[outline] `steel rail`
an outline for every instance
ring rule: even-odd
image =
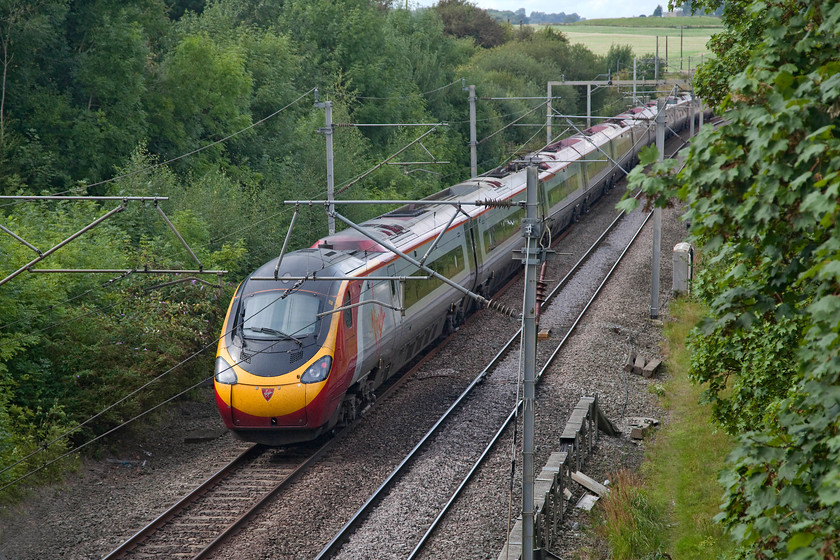
[[[239,530],[265,505],[275,497],[277,493],[294,480],[348,434],[359,423],[360,417],[341,431],[321,447],[296,470],[283,480],[278,486],[267,493],[255,503],[235,521],[226,528],[207,546],[196,555],[192,560],[199,560],[206,557],[231,537]],[[404,374],[400,376],[384,390],[377,400],[385,399],[407,382],[411,378],[411,374],[427,362],[446,345],[446,340],[431,350]]]
[[[254,445],[246,449],[229,463],[203,482],[160,515],[104,557],[103,560],[109,560],[123,557],[155,531],[166,523],[196,499],[211,489],[221,480],[228,476],[231,471],[247,460],[253,459],[253,455],[258,456],[266,449],[258,444]]]
[[[357,526],[363,522],[374,505],[383,497],[385,493],[398,479],[407,465],[417,456],[419,452],[445,422],[453,411],[459,406],[479,383],[485,378],[519,338],[521,334],[521,327],[510,339],[444,413],[368,499],[319,553],[315,560],[322,560],[330,557],[338,551],[346,538]],[[624,217],[625,213],[621,211],[601,235],[577,262],[546,298],[548,302],[557,292],[561,286],[566,284],[582,265],[593,253],[619,221]],[[454,496],[446,508],[454,501]],[[497,432],[494,441],[500,436]]]
[[[166,524],[198,498],[211,491],[216,484],[228,476],[246,460],[257,458],[267,447],[255,443],[235,458],[128,539],[102,559],[113,560],[124,557],[145,540],[155,531]],[[309,457],[303,460],[298,467],[256,501],[234,521],[221,532],[193,558],[197,560],[205,558],[233,535],[279,492],[300,476],[308,468],[348,434],[359,423],[357,419],[318,449]],[[402,375],[394,379],[378,397],[377,400],[385,399],[409,380],[412,373],[425,364],[447,344],[447,339],[429,351]],[[258,453],[252,457],[247,456],[253,453]]]
[[[335,438],[327,442],[304,461],[290,473],[286,476],[273,488],[256,501],[243,513],[220,533],[206,546],[194,556],[192,560],[198,560],[206,557],[250,521],[261,508],[268,503],[281,491],[295,480],[333,447],[340,438]]]
[[[448,501],[430,525],[426,532],[406,559],[410,560],[416,557],[426,544],[429,538],[455,502],[463,489],[464,489],[495,446],[501,436],[515,418],[524,401],[520,400],[512,410],[502,425],[488,444],[483,452],[463,479]],[[601,291],[629,249],[633,244],[652,215],[652,211],[645,219],[607,274],[568,331],[537,375],[538,381],[552,363],[582,318]],[[599,243],[605,235],[622,215],[620,215],[592,247]],[[575,272],[573,268],[560,283],[564,283]],[[549,296],[553,296],[560,286],[558,285]]]

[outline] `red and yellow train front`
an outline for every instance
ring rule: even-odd
[[[353,376],[354,360],[348,358],[340,314],[333,313],[342,283],[308,283],[292,291],[285,287],[279,289],[265,281],[250,280],[239,288],[230,305],[217,351],[215,374],[215,388],[217,404],[226,426],[242,439],[272,445],[282,445],[313,439],[330,428],[334,422],[336,411]]]

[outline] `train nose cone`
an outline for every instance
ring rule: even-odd
[[[283,426],[298,427],[306,424],[306,390],[304,385],[298,382],[286,384],[269,386],[240,383],[233,387],[231,397],[232,418],[234,425],[240,427]]]

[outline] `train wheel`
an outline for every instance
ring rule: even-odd
[[[358,417],[360,406],[359,400],[356,395],[352,393],[347,393],[340,405],[341,409],[336,427],[343,427],[349,425]]]

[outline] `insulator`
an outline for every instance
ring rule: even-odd
[[[487,304],[487,308],[493,309],[507,316],[512,317],[515,315],[513,310],[498,302],[499,301],[490,300]]]
[[[510,208],[516,204],[509,200],[493,199],[489,199],[485,200],[479,200],[476,204],[492,208]]]
[[[537,281],[536,286],[536,299],[541,302],[544,302],[546,299],[547,283],[543,281]]]

